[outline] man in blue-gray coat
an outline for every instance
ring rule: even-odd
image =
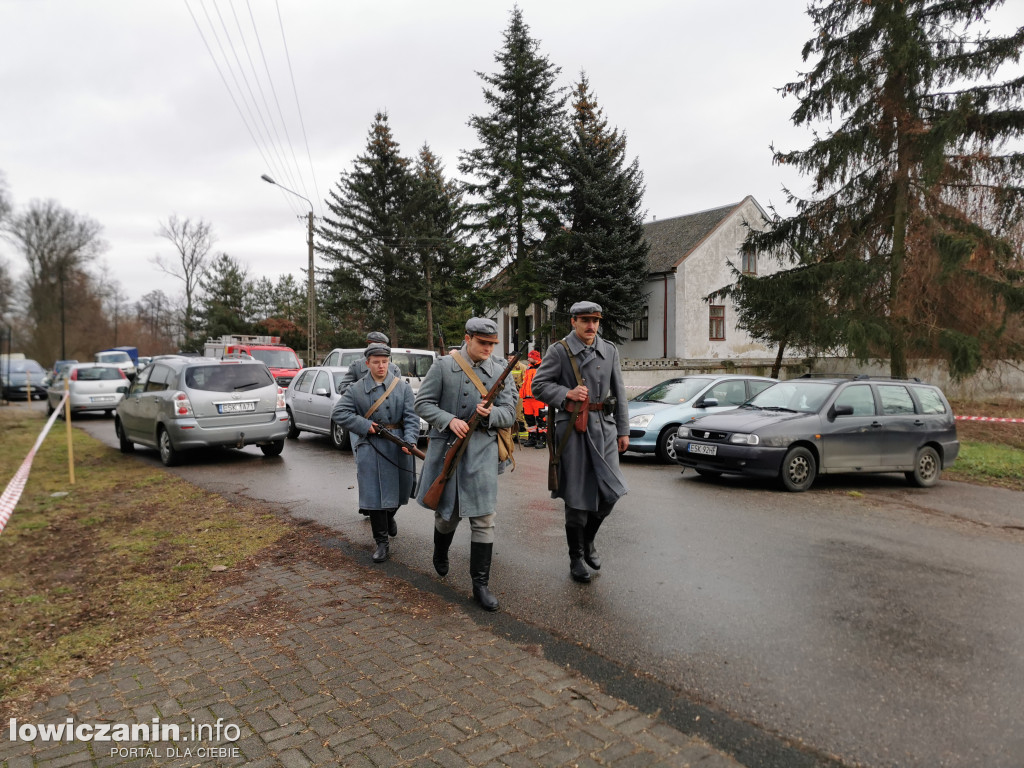
[[[445,576],[449,569],[448,550],[461,517],[469,518],[471,528],[471,575],[474,597],[483,608],[490,611],[498,610],[498,601],[489,591],[499,464],[498,429],[515,424],[517,392],[512,377],[508,376],[491,406],[485,407],[479,389],[455,358],[458,354],[488,392],[506,368],[505,361],[493,358],[492,353],[499,340],[495,321],[485,318],[472,318],[466,323],[463,347],[436,361],[427,374],[416,396],[416,411],[431,427],[418,500],[422,503],[429,486],[442,474],[446,450],[459,438],[468,436],[468,445],[435,510],[433,563],[439,575]],[[480,428],[468,435],[468,424],[475,412],[481,416]]]
[[[597,335],[603,308],[594,302],[585,301],[574,303],[570,309],[573,332],[549,347],[533,379],[532,391],[537,398],[558,409],[553,434],[547,435],[552,458],[557,467],[557,489],[552,491],[552,498],[562,498],[565,506],[565,527],[569,553],[571,578],[580,582],[589,582],[591,577],[586,565],[596,570],[602,566],[595,544],[597,531],[618,500],[629,491],[619,467],[619,455],[629,447],[629,418],[617,347]]]
[[[395,516],[398,508],[407,503],[412,493],[414,480],[414,460],[408,449],[376,436],[378,426],[387,429],[410,444],[415,445],[419,435],[419,419],[414,410],[414,398],[410,385],[389,370],[391,349],[384,344],[372,344],[363,352],[369,372],[345,391],[332,412],[332,418],[357,438],[353,445],[356,461],[360,512],[368,514],[376,547],[372,556],[373,562],[383,562],[389,558],[389,536],[397,535]]]

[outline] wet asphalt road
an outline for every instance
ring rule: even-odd
[[[768,483],[737,478],[709,481],[628,453],[623,462],[631,491],[604,525],[598,540],[605,565],[588,586],[570,581],[560,506],[547,497],[545,452],[530,449],[517,452],[518,468],[500,480],[498,525],[491,584],[505,612],[681,692],[689,699],[841,762],[871,766],[1024,766],[1024,494],[943,481],[933,489],[910,489],[900,475],[822,478],[808,494],[788,494]],[[336,530],[340,536],[371,548],[369,526],[357,512],[354,461],[350,453],[333,451],[327,439],[306,434],[288,443],[281,459],[265,459],[256,448],[202,452],[174,471],[209,490],[263,500]],[[414,504],[399,511],[400,536],[393,542],[393,564],[431,575],[431,513]],[[456,534],[449,582],[468,596],[469,530],[464,524]],[[85,417],[78,422],[114,447],[112,420]],[[139,459],[159,465],[156,452],[138,449]]]

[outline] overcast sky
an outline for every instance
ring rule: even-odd
[[[245,264],[251,277],[296,273],[306,265],[305,203],[259,180],[264,172],[312,200],[319,217],[328,191],[364,148],[375,111],[386,110],[403,154],[412,157],[427,142],[455,176],[460,151],[477,145],[466,120],[485,111],[479,72],[493,73],[512,4],[485,0],[219,0],[88,0],[0,0],[0,166],[16,208],[47,198],[100,222],[109,248],[102,257],[132,301],[156,287],[177,295],[182,285],[157,271],[154,255],[174,256],[170,244],[154,233],[171,214],[210,221],[219,239],[215,247]],[[638,158],[646,179],[646,219],[672,217],[740,201],[747,194],[785,209],[782,185],[804,192],[807,181],[771,164],[770,144],[787,149],[806,147],[811,137],[789,121],[797,102],[775,92],[804,67],[799,50],[812,33],[802,0],[519,0],[525,21],[568,87],[585,71],[608,120],[627,134],[629,156]],[[1012,0],[1000,12],[1001,27],[1024,25],[1024,1]],[[0,255],[20,274],[24,260],[11,246],[0,242]]]

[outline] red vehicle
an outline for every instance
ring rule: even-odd
[[[247,356],[262,362],[266,365],[279,386],[286,388],[304,365],[293,349],[280,343],[280,336],[226,335],[217,340],[207,340],[204,351],[204,356],[222,359]]]

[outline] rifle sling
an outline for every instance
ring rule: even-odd
[[[559,465],[562,454],[567,444],[570,435],[574,430],[570,419],[556,452],[552,455],[551,463],[557,467]],[[567,342],[564,338],[558,341],[565,349],[570,361],[578,386],[584,384],[579,366],[574,355],[571,351]],[[574,412],[566,408],[570,413]]]

